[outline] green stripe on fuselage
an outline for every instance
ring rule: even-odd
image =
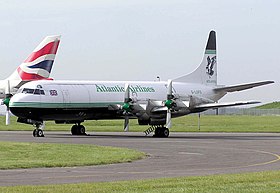
[[[121,105],[124,103],[122,102],[107,102],[89,103],[47,103],[29,102],[14,102],[10,104],[11,109],[12,108],[14,107],[21,108],[92,108],[97,107],[95,108],[102,107],[107,107],[110,105],[117,105],[117,104]]]
[[[216,54],[216,50],[207,50],[206,49],[205,54]]]

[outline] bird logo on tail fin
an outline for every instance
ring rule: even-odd
[[[213,67],[214,69],[214,65],[216,65],[216,56],[213,56],[211,59],[210,56],[207,57],[207,61],[208,65],[207,63],[206,69],[207,71],[206,72],[210,77],[213,76],[214,72]]]

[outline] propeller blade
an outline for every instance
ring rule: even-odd
[[[11,114],[9,109],[7,107],[6,116],[6,125],[10,125],[10,120]]]
[[[130,88],[128,83],[126,83],[125,86],[124,102],[123,106],[125,118],[124,125],[124,130],[125,132],[129,131],[129,119],[128,112],[130,109],[130,100],[131,102],[130,95]]]
[[[130,87],[128,83],[126,83],[125,86],[125,94],[124,98],[125,96],[124,103],[126,103],[130,102]]]
[[[8,107],[7,106],[6,113],[6,125],[9,125],[10,123],[10,118],[11,114]]]
[[[5,89],[5,94],[11,94],[10,85],[10,80],[7,80],[7,85]]]
[[[124,129],[125,132],[128,132],[129,130],[129,117],[127,116],[125,116]]]
[[[166,128],[171,128],[171,111],[173,100],[172,102],[173,97],[172,92],[172,80],[169,79],[167,85],[167,99],[165,103],[165,107],[166,105],[168,109],[167,111],[166,120]]]
[[[11,96],[12,98],[10,86],[10,82],[11,81],[7,80],[7,85],[5,89],[5,98],[3,103],[7,106],[6,111],[6,125],[9,125],[10,123],[10,118],[11,114],[10,113],[9,103]]]
[[[169,128],[167,129],[171,128],[172,124],[171,119],[171,110],[169,109],[167,110],[166,123],[166,128]]]
[[[167,100],[172,99],[173,98],[172,93],[172,81],[173,80],[169,79],[167,85]]]

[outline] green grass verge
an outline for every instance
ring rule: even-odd
[[[280,109],[280,102],[274,102],[270,103],[262,105],[255,107],[253,108],[262,109]]]
[[[0,169],[30,168],[39,167],[62,167],[79,166],[96,165],[116,163],[126,162],[130,162],[134,160],[140,159],[145,157],[144,153],[134,150],[123,148],[107,147],[103,146],[87,145],[58,144],[36,143],[22,143],[4,142],[0,142]]]
[[[280,172],[278,171],[271,172],[265,172],[241,174],[219,175],[215,175],[199,177],[164,178],[162,179],[142,180],[134,181],[112,182],[100,183],[67,184],[61,185],[33,186],[31,186],[0,187],[0,192],[18,192],[22,193],[45,192],[54,192],[58,193],[63,192],[97,192],[101,193],[105,192],[124,193],[129,193],[133,192],[142,193],[150,192],[148,193],[169,192],[185,192],[222,193],[227,193],[231,192],[238,193],[254,193],[256,192],[271,193],[280,191],[280,178],[279,180]]]
[[[200,125],[201,123],[200,131],[203,132],[280,132],[280,116],[236,116],[231,116],[221,115],[217,116],[213,115],[202,115]],[[103,120],[97,121],[91,120],[83,123],[88,131],[106,131],[110,132],[123,131],[123,120]],[[171,132],[198,132],[198,115],[190,115],[183,117],[172,119],[172,125]],[[16,123],[16,118],[12,117],[11,125],[7,126],[5,124],[5,117],[0,117],[0,130],[28,130],[30,131],[34,129],[31,125]],[[46,124],[46,131],[70,131],[71,124],[56,125],[53,121],[48,121]],[[139,126],[136,119],[130,121],[130,131],[142,131],[146,130],[149,126]]]

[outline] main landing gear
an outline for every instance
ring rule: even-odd
[[[146,136],[153,132],[154,132],[154,133],[153,137],[162,138],[167,138],[169,135],[169,129],[163,126],[161,126],[151,125],[148,129],[144,131],[144,132]]]
[[[43,124],[45,123],[36,123],[35,125],[36,129],[33,130],[33,136],[36,137],[44,137],[44,134],[43,129],[45,125]]]
[[[72,136],[73,135],[86,135],[85,128],[82,124],[81,126],[80,123],[76,123],[78,124],[73,125],[71,129]]]
[[[157,128],[156,126],[153,137],[163,138],[167,138],[169,135],[169,129],[163,126],[158,126]]]

